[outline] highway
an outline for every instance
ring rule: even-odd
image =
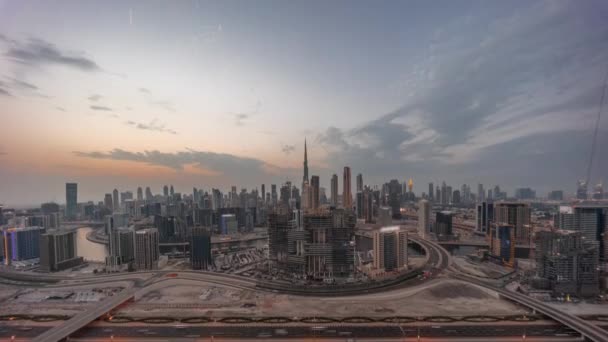
[[[109,312],[115,307],[134,297],[138,291],[151,285],[153,286],[144,290],[147,291],[155,287],[152,283],[158,283],[158,279],[169,273],[176,273],[178,278],[212,283],[255,291],[263,290],[258,285],[256,281],[249,278],[227,274],[193,271],[150,271],[100,276],[82,277],[76,279],[69,277],[63,277],[63,281],[74,282],[70,284],[54,285],[49,287],[64,287],[80,285],[105,283],[109,281],[132,281],[140,286],[127,288],[117,295],[108,299],[101,304],[85,314],[76,316],[57,327],[50,329],[38,337],[33,341],[59,341],[75,333],[91,322]],[[473,277],[467,276],[454,271],[450,268],[451,262],[451,255],[437,243],[414,236],[410,236],[411,240],[420,244],[426,251],[428,256],[425,268],[433,277],[443,272],[452,278],[492,290],[504,297],[528,307],[576,331],[589,340],[598,342],[608,341],[608,332],[601,328],[574,316],[564,313],[528,296],[512,292],[493,286]],[[398,288],[407,286],[406,282],[396,286],[384,289],[396,290]],[[361,295],[365,298],[367,291],[361,291]],[[162,278],[162,282],[173,278]],[[61,278],[53,276],[54,279]],[[418,280],[413,282],[419,284]],[[455,329],[451,329],[452,334]]]

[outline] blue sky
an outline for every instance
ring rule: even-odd
[[[608,67],[608,5],[602,1],[385,1],[381,2],[323,1],[132,1],[110,2],[76,1],[0,1],[0,98],[3,137],[0,142],[1,203],[26,204],[44,200],[62,201],[65,181],[79,181],[82,200],[99,200],[113,188],[128,189],[150,185],[158,192],[163,183],[172,183],[182,191],[236,185],[249,188],[301,178],[303,139],[308,137],[311,174],[319,174],[323,185],[345,165],[364,175],[365,183],[373,185],[395,178],[402,180],[413,177],[416,191],[425,191],[427,182],[499,184],[511,190],[518,186],[533,186],[542,193],[554,188],[573,192],[577,179],[585,176],[594,118],[599,104],[602,79]],[[591,182],[607,179],[607,158],[596,158]],[[597,156],[608,143],[608,119],[602,118]]]

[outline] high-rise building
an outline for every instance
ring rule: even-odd
[[[536,196],[536,192],[530,188],[529,187],[527,188],[517,188],[515,192],[515,197],[520,200],[534,199]]]
[[[423,200],[419,201],[418,216],[418,234],[422,237],[428,237],[430,230],[430,205],[429,201],[423,199]]]
[[[148,201],[152,200],[154,196],[153,195],[151,191],[150,187],[146,187],[145,194],[147,202]]]
[[[356,178],[356,191],[359,192],[363,191],[363,178],[361,173],[359,173]]]
[[[494,258],[499,260],[504,264],[510,266],[514,266],[515,258],[515,229],[513,225],[502,223],[491,223],[489,236],[490,240],[490,255]]]
[[[587,189],[588,191],[588,186],[587,181],[583,180],[579,180],[577,183],[577,191],[576,195],[577,199],[584,200],[588,198]]]
[[[277,192],[277,188],[276,184],[271,184],[271,203],[273,207],[277,205],[278,201]]]
[[[318,209],[319,207],[320,195],[319,191],[320,183],[319,176],[312,175],[311,180],[311,184],[310,188],[311,198],[311,208],[314,209]]]
[[[489,233],[490,224],[494,219],[494,204],[491,202],[482,201],[484,202],[479,202],[476,206],[476,231],[482,233]]]
[[[388,226],[392,224],[392,218],[393,216],[391,211],[392,211],[390,207],[383,206],[378,209],[378,214],[377,223],[381,226]]]
[[[266,200],[266,197],[265,184],[262,184],[261,187],[261,199],[264,204]]]
[[[436,187],[435,197],[434,200],[435,198],[435,203],[441,203],[441,191],[439,186]]]
[[[176,194],[175,193],[173,185],[170,185],[170,192],[169,190],[170,197],[172,197]]]
[[[66,183],[66,217],[69,219],[75,219],[78,213],[77,204],[77,183]]]
[[[346,166],[344,167],[343,178],[343,197],[342,195],[343,203],[343,207],[348,210],[352,210],[352,204],[351,181],[351,172],[350,167]]]
[[[393,179],[387,184],[388,194],[388,205],[391,207],[393,219],[400,219],[401,217],[400,208],[401,210],[401,200],[403,189],[397,180]]]
[[[386,272],[397,271],[407,268],[408,259],[407,248],[407,231],[400,231],[400,226],[390,226],[388,227],[383,227],[373,233],[373,252],[374,256],[373,265],[375,269],[382,270]]]
[[[562,206],[555,218],[554,224],[557,229],[577,231],[582,234],[582,238],[585,244],[590,245],[594,244],[598,246],[599,259],[604,262],[608,261],[608,206],[588,205],[576,205],[572,207],[566,206]]]
[[[220,223],[221,233],[224,235],[229,235],[238,233],[238,222],[235,214],[222,214]]]
[[[137,190],[137,199],[138,201],[142,201],[143,199],[143,191],[142,187],[138,187]]]
[[[558,294],[574,294],[580,296],[593,296],[599,294],[599,280],[597,246],[589,245],[584,243],[583,234],[579,232],[563,230],[555,231],[541,231],[537,233],[535,253],[536,261],[537,279],[533,282],[549,289]]]
[[[452,199],[451,203],[457,205],[461,203],[461,194],[459,190],[454,190],[452,193]]]
[[[442,211],[436,213],[436,216],[434,228],[434,232],[439,240],[443,240],[451,238],[452,234],[452,221],[453,213],[450,211]]]
[[[83,258],[77,256],[76,243],[76,233],[73,231],[50,231],[40,236],[40,269],[47,272],[52,272],[59,271],[74,267],[79,265],[83,262]]]
[[[111,230],[109,236],[108,255],[106,258],[106,266],[113,270],[117,270],[124,267],[128,267],[135,259],[135,232],[133,228],[123,227],[118,227]]]
[[[105,231],[108,236],[109,236],[112,230],[118,228],[123,227],[127,227],[129,224],[129,215],[125,213],[113,213],[113,214],[105,216]]]
[[[4,238],[4,243],[5,263],[10,264],[11,261],[18,261],[39,258],[40,254],[40,236],[43,231],[43,227],[27,227],[23,228],[11,228],[3,230]]]
[[[104,205],[107,209],[111,211],[114,207],[113,208],[113,203],[112,194],[108,193],[106,193],[104,199]]]
[[[212,265],[211,242],[211,232],[209,228],[197,226],[192,228],[192,235],[190,241],[190,259],[192,268],[198,270],[208,270]]]
[[[434,200],[434,185],[431,181],[428,186],[428,193],[429,201],[433,202]]]
[[[331,180],[331,205],[336,208],[338,207],[338,176],[335,174],[333,174]]]
[[[163,195],[164,197],[168,197],[169,195],[169,189],[167,185],[164,185],[163,188]]]
[[[552,190],[548,195],[548,199],[554,201],[563,201],[563,191],[561,190]]]
[[[445,182],[446,181],[442,182],[441,191],[441,198],[440,203],[445,205],[449,203],[448,192],[447,186]]]
[[[304,182],[308,183],[309,181],[308,169],[307,150],[307,143],[305,138],[304,154],[303,169],[303,184]]]
[[[287,246],[286,263],[277,263],[277,267],[286,267],[286,271],[317,279],[330,280],[336,278],[344,278],[352,276],[354,272],[354,231],[356,219],[350,210],[336,209],[329,212],[318,212],[303,213],[299,211],[293,212],[287,224],[286,230],[287,234]]]
[[[531,221],[531,213],[529,205],[526,203],[519,203],[515,202],[511,203],[506,202],[494,203],[494,220],[499,225],[511,225],[514,229],[515,244],[529,245],[532,243],[531,239],[533,231],[530,225]]]
[[[604,193],[602,181],[595,186],[594,191],[592,195],[592,198],[595,200],[602,200],[604,197]]]
[[[140,270],[146,270],[157,269],[160,254],[159,251],[159,234],[157,228],[145,228],[147,229],[142,229],[135,232],[135,269]]]
[[[485,201],[485,195],[484,188],[483,184],[478,184],[477,199],[478,202],[482,202]]]
[[[119,196],[119,191],[116,189],[114,189],[112,194],[113,204],[113,209],[114,211],[118,211],[120,207]]]

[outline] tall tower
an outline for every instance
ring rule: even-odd
[[[346,209],[352,209],[352,204],[351,183],[351,172],[350,167],[346,166],[344,167],[343,180],[343,207]]]
[[[303,184],[304,182],[308,183],[309,182],[308,171],[307,151],[307,143],[305,138],[304,158],[303,167]]]

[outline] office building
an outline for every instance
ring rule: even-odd
[[[378,209],[378,215],[377,222],[375,222],[381,226],[388,226],[392,225],[392,217],[393,217],[392,213],[392,209],[389,207],[383,206]]]
[[[532,244],[531,238],[533,233],[531,225],[531,213],[529,205],[526,203],[517,203],[502,202],[498,203],[494,203],[494,219],[497,224],[502,225],[511,225],[514,229],[514,233],[515,243],[528,246]]]
[[[4,243],[5,263],[9,265],[11,261],[18,261],[32,259],[40,257],[40,236],[43,231],[43,227],[27,227],[23,228],[8,228],[3,231],[4,239]]]
[[[157,228],[146,228],[135,232],[135,261],[134,265],[136,270],[150,270],[158,268],[159,254],[159,234]]]
[[[485,196],[484,187],[482,184],[478,184],[477,199],[477,201],[481,202],[485,201]]]
[[[494,217],[494,204],[491,202],[481,201],[476,206],[476,231],[480,233],[489,233],[490,223],[494,220],[493,215]]]
[[[356,191],[359,192],[363,191],[363,178],[361,173],[359,173],[356,178]]]
[[[119,195],[119,193],[117,189],[114,189],[112,193],[113,206],[113,210],[117,212],[120,208]]]
[[[491,223],[490,228],[489,240],[490,244],[490,256],[507,266],[513,267],[515,263],[515,229],[513,225],[501,223]]]
[[[125,227],[119,227],[112,229],[109,236],[108,255],[106,258],[106,266],[112,270],[119,270],[122,268],[128,268],[131,263],[135,260],[135,232],[133,228]]]
[[[563,201],[563,191],[561,190],[552,190],[548,195],[548,200],[557,201]]]
[[[399,271],[407,268],[408,259],[407,248],[407,231],[400,231],[399,226],[390,226],[388,227],[382,227],[373,233],[373,250],[374,258],[373,263],[374,269],[383,272],[388,272]]]
[[[388,196],[388,204],[391,208],[392,214],[392,219],[401,219],[400,207],[401,209],[401,198],[403,193],[403,189],[397,180],[393,179],[387,184]]]
[[[536,198],[536,192],[530,188],[517,188],[515,192],[515,197],[519,200],[527,200]]]
[[[434,230],[433,231],[437,237],[438,240],[444,240],[452,238],[452,221],[453,213],[449,211],[442,211],[436,213],[436,217],[435,221]]]
[[[76,241],[76,233],[72,231],[50,231],[40,236],[40,270],[48,272],[54,272],[72,268],[83,263],[83,258],[77,256]]]
[[[350,210],[337,209],[327,212],[316,212],[304,213],[300,211],[293,211],[287,223],[286,230],[287,234],[287,248],[286,263],[277,263],[277,267],[283,267],[285,271],[290,273],[321,280],[332,280],[336,278],[342,278],[351,277],[354,272],[354,254],[355,250],[354,239],[354,230],[356,223],[356,218]]]
[[[569,230],[581,232],[584,243],[588,245],[592,244],[596,244],[598,248],[599,257],[602,262],[608,262],[608,234],[606,234],[608,222],[608,205],[603,206],[595,205],[576,205],[574,206],[561,206],[558,213],[555,218],[554,223],[555,227],[562,230]]]
[[[338,176],[335,174],[333,174],[331,180],[331,206],[337,208],[339,204],[338,201]]]
[[[105,216],[105,229],[106,235],[108,235],[109,237],[111,231],[116,228],[123,227],[127,227],[129,224],[129,215],[125,213],[113,213],[113,214]]]
[[[169,189],[167,185],[164,185],[163,188],[163,195],[164,197],[168,197],[169,195]]]
[[[140,187],[138,187],[137,190],[137,200],[139,201],[143,201],[143,189]]]
[[[343,196],[342,194],[343,207],[348,210],[352,210],[352,204],[351,181],[351,172],[350,167],[346,166],[344,167],[343,178]]]
[[[418,216],[418,234],[422,237],[428,237],[430,232],[430,202],[424,199],[419,201]]]
[[[319,176],[312,175],[311,180],[311,184],[310,188],[311,198],[310,204],[312,209],[319,209],[320,197],[319,189],[320,185],[320,181]]]
[[[597,295],[599,291],[599,281],[597,245],[584,244],[583,233],[565,230],[556,231],[541,231],[537,233],[535,253],[536,261],[536,275],[538,279],[532,284],[538,284],[551,290],[557,295],[571,294],[585,297]]]
[[[430,202],[433,202],[434,200],[434,185],[432,182],[428,184],[428,198]]]
[[[190,260],[192,269],[199,270],[209,270],[212,264],[211,243],[211,232],[209,228],[197,226],[192,228],[192,233],[190,241]]]
[[[235,214],[224,214],[222,215],[221,216],[221,223],[220,221],[221,233],[224,235],[229,235],[238,233],[238,224],[237,219]]]
[[[577,183],[577,190],[576,195],[577,199],[581,200],[585,200],[588,198],[587,189],[588,191],[587,185],[587,181],[583,180],[579,180]]]
[[[76,219],[78,214],[77,201],[77,183],[66,183],[66,210],[65,214],[67,219],[71,220]]]

